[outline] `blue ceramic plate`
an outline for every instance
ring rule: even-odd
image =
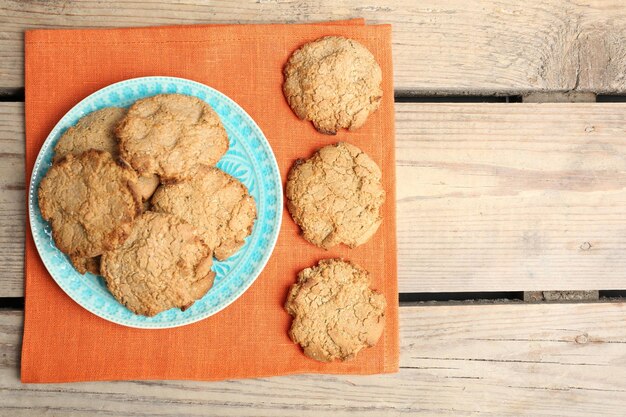
[[[146,77],[122,81],[97,91],[80,102],[65,115],[53,129],[42,146],[34,167],[29,190],[29,210],[32,232],[37,249],[47,269],[58,284],[72,299],[89,311],[107,320],[126,326],[142,328],[164,328],[181,326],[201,320],[222,310],[244,293],[258,276],[266,264],[275,245],[280,228],[282,205],[282,192],[280,175],[275,157],[269,144],[260,129],[248,114],[233,101],[218,91],[199,83],[184,79],[167,77]],[[177,309],[168,310],[150,318],[133,314],[116,300],[108,291],[102,278],[91,274],[81,275],[74,269],[66,256],[57,249],[52,238],[49,224],[42,219],[38,204],[37,192],[40,182],[51,165],[54,146],[64,131],[88,113],[109,106],[128,107],[136,100],[162,93],[177,93],[194,96],[207,102],[219,114],[229,136],[230,149],[216,166],[243,182],[255,200],[258,214],[253,230],[242,249],[225,261],[214,262],[213,269],[216,273],[215,285],[204,297],[184,312]]]

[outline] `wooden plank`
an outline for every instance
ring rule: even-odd
[[[582,3],[563,0],[542,0],[485,2],[480,0],[424,0],[417,3],[410,0],[373,0],[364,4],[361,0],[320,0],[313,2],[285,2],[273,0],[246,1],[205,1],[166,2],[159,0],[136,2],[113,1],[109,2],[82,1],[66,2],[0,0],[0,87],[23,87],[23,30],[35,28],[108,27],[211,23],[305,22],[364,17],[371,23],[391,23],[394,28],[395,85],[400,92],[420,94],[515,94],[536,91],[566,91],[570,90],[617,93],[626,91],[626,78],[623,74],[626,57],[625,37],[626,29],[626,8],[621,0],[589,0]]]
[[[311,375],[218,382],[154,381],[144,382],[102,382],[65,384],[21,385],[18,379],[19,352],[22,321],[22,312],[0,311],[0,416],[30,416],[44,415],[84,416],[97,414],[135,416],[215,415],[246,416],[315,416],[331,412],[337,416],[401,415],[420,412],[427,415],[448,416],[482,415],[487,416],[556,416],[622,416],[626,401],[626,303],[597,303],[593,304],[488,305],[404,307],[400,308],[402,351],[400,373],[392,375],[354,376]]]
[[[24,159],[25,146],[23,112],[23,103],[0,103],[0,297],[11,297],[23,295],[24,236],[26,224],[26,217]]]
[[[528,291],[622,289],[626,284],[626,225],[623,218],[626,205],[626,104],[559,103],[551,104],[407,104],[396,106],[397,131],[398,185],[399,287],[401,292],[506,291]]]
[[[396,108],[397,130],[398,182],[399,292],[528,291],[626,289],[626,226],[623,221],[626,202],[626,104],[475,104],[433,104],[397,103]],[[8,155],[0,154],[0,254],[0,296],[21,296],[23,292],[22,266],[24,218],[22,104],[1,103],[0,140],[7,145]]]

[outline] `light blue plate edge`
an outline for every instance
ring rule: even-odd
[[[34,241],[45,267],[59,286],[67,295],[84,308],[99,317],[124,326],[145,329],[160,329],[178,327],[197,322],[213,315],[226,308],[242,295],[256,280],[266,265],[273,252],[279,235],[282,219],[283,197],[282,182],[278,165],[270,144],[257,124],[236,102],[217,90],[195,81],[174,77],[151,76],[128,79],[105,87],[86,97],[68,111],[55,126],[43,143],[33,168],[29,185],[29,220]],[[37,201],[36,187],[48,168],[43,166],[45,159],[51,156],[51,147],[65,128],[73,124],[81,117],[107,105],[97,105],[96,100],[100,97],[136,83],[152,83],[160,87],[154,90],[133,98],[133,100],[158,94],[179,91],[168,91],[167,86],[180,86],[185,91],[184,85],[206,91],[200,98],[198,94],[187,93],[210,103],[205,97],[213,96],[226,103],[230,108],[235,109],[256,135],[263,147],[270,164],[271,174],[262,176],[265,180],[270,179],[274,186],[274,194],[276,201],[272,205],[275,209],[272,214],[273,220],[268,226],[272,228],[270,236],[265,243],[266,247],[252,274],[239,286],[215,306],[194,314],[195,307],[205,298],[214,293],[210,292],[184,313],[179,313],[185,316],[172,321],[152,321],[163,313],[152,318],[135,315],[119,304],[127,313],[127,318],[119,318],[103,312],[84,302],[73,292],[58,275],[48,257],[44,255],[43,244],[38,235],[43,231],[38,228],[41,222],[47,224],[41,217]],[[256,231],[258,222],[267,216],[259,215],[254,227]],[[66,259],[67,264],[74,273],[82,278],[70,265]],[[262,184],[259,184],[259,193],[264,192]],[[228,123],[224,121],[230,138]],[[90,111],[82,111],[87,107],[91,107]],[[58,249],[53,248],[64,257]],[[40,221],[33,221],[39,217]]]

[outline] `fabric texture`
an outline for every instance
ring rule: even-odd
[[[186,78],[214,87],[236,101],[260,126],[276,154],[283,183],[292,164],[297,158],[307,158],[320,147],[340,141],[351,142],[367,152],[382,169],[386,200],[383,209],[384,223],[370,241],[357,248],[337,247],[328,251],[315,247],[299,236],[299,230],[285,209],[279,239],[267,266],[252,286],[236,302],[212,317],[184,327],[159,330],[134,329],[108,322],[86,311],[67,296],[49,275],[38,255],[31,234],[27,230],[25,256],[25,322],[20,376],[23,382],[57,382],[109,380],[168,379],[214,380],[307,373],[354,374],[388,373],[397,371],[399,358],[395,185],[394,100],[390,25],[369,26],[358,20],[324,24],[212,25],[142,28],[75,30],[36,30],[27,32],[25,38],[26,132],[26,175],[28,184],[36,157],[46,137],[61,117],[84,97],[110,84],[134,77],[162,75]],[[384,332],[377,345],[361,352],[355,360],[325,364],[307,358],[287,334],[292,320],[283,307],[288,290],[300,270],[315,265],[320,259],[341,257],[361,265],[372,274],[372,287],[384,293],[388,304]],[[359,41],[371,50],[383,70],[383,101],[380,109],[371,115],[363,127],[353,132],[341,131],[335,136],[322,135],[315,130],[310,122],[299,120],[290,109],[282,93],[282,69],[290,54],[302,44],[326,35],[345,36]]]

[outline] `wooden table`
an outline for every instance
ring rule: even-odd
[[[22,1],[0,0],[0,211],[0,416],[122,415],[126,416],[231,415],[249,416],[390,415],[412,414],[461,416],[624,415],[626,403],[626,304],[620,298],[626,288],[626,105],[596,94],[626,94],[626,4],[620,0],[505,0],[490,2],[474,0],[316,1],[305,3],[276,0],[203,2],[196,0],[166,2]],[[232,22],[300,22],[363,17],[371,23],[393,23],[396,92],[401,369],[398,374],[375,376],[298,376],[210,383],[169,381],[23,385],[18,380],[23,297],[23,244],[25,229],[23,86],[23,30],[31,28],[103,27]],[[416,301],[491,298],[490,302],[420,302]]]

